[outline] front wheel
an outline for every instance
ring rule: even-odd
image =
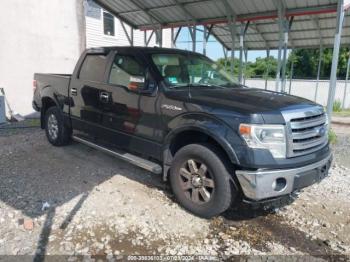
[[[228,209],[231,203],[232,197],[237,192],[231,192],[234,190],[230,184],[230,175],[225,162],[225,156],[215,147],[209,144],[190,144],[180,149],[176,154],[170,170],[170,181],[172,189],[177,199],[182,206],[191,212],[203,218],[210,218],[218,215]]]
[[[72,135],[71,129],[65,125],[63,117],[58,107],[51,107],[46,111],[45,116],[45,129],[48,140],[52,145],[58,146],[62,146],[68,144],[71,138],[71,133]]]

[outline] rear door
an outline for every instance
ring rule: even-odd
[[[70,112],[72,121],[73,128],[91,133],[96,133],[101,127],[103,104],[101,101],[102,91],[105,84],[106,69],[108,60],[108,55],[103,53],[95,53],[93,54],[87,54],[80,68],[76,73],[75,78],[71,82],[69,93],[71,104]]]

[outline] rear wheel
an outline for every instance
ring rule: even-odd
[[[182,206],[191,212],[201,217],[210,218],[218,215],[223,212],[230,206],[233,194],[230,182],[230,175],[227,169],[227,163],[224,162],[225,158],[217,148],[209,144],[191,144],[181,148],[176,154],[170,172],[170,182],[174,193],[177,199]]]
[[[58,107],[51,107],[46,111],[45,116],[45,127],[46,135],[50,143],[56,146],[62,146],[68,144],[71,138],[71,128],[70,128],[66,125],[65,125],[63,117]]]

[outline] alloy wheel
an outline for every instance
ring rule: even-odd
[[[214,193],[215,188],[215,184],[213,179],[206,165],[200,161],[192,159],[188,159],[183,165],[180,169],[179,174],[180,172],[180,177],[181,187],[185,194],[187,198],[196,204],[202,204],[206,203],[210,201]]]

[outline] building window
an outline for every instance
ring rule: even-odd
[[[103,11],[103,18],[104,34],[107,35],[111,36],[115,36],[115,29],[114,16],[109,13],[105,11]]]

